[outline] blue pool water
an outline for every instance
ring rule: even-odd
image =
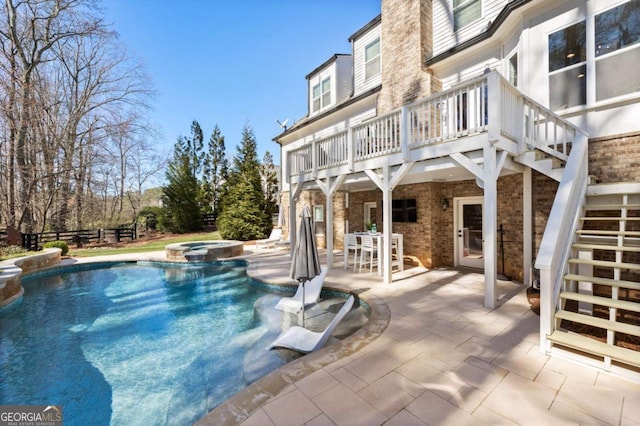
[[[253,309],[262,299],[275,296],[245,275],[246,263],[229,262],[182,265],[153,263],[117,264],[77,268],[72,272],[41,274],[23,279],[24,301],[20,307],[0,317],[0,404],[41,405],[62,405],[65,425],[113,425],[190,424],[254,380],[292,359],[296,355],[264,350],[267,344],[278,332],[278,324],[272,327]]]

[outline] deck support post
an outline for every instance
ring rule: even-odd
[[[533,249],[533,219],[532,186],[532,171],[530,167],[525,167],[522,175],[523,179],[523,231],[523,283],[526,285],[531,285],[533,279],[532,275]]]
[[[392,281],[392,261],[391,257],[392,231],[392,191],[413,166],[416,162],[409,162],[403,164],[392,176],[390,167],[386,165],[382,167],[382,179],[372,170],[365,170],[365,172],[371,180],[383,193],[383,203],[382,207],[383,213],[383,256],[384,262],[382,263],[383,271],[383,279],[385,284],[390,284]]]
[[[497,288],[496,281],[497,259],[496,241],[497,231],[497,179],[499,172],[497,169],[497,151],[495,145],[490,142],[484,148],[484,177],[483,181],[484,193],[483,245],[484,267],[485,289],[484,306],[490,309],[494,309],[497,304]]]
[[[325,196],[326,224],[326,242],[327,268],[333,268],[333,248],[334,242],[333,227],[334,223],[333,202],[333,196],[344,180],[347,174],[343,174],[334,178],[330,177],[326,177],[326,182],[320,179],[316,179],[316,183]]]

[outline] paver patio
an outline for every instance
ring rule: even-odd
[[[336,254],[334,268],[329,271],[325,285],[354,291],[364,296],[371,294],[385,302],[390,310],[390,321],[381,336],[360,350],[291,384],[263,404],[241,425],[362,425],[563,424],[601,424],[640,425],[640,385],[564,360],[543,355],[538,348],[539,317],[531,311],[526,296],[526,286],[504,281],[499,282],[500,295],[506,298],[498,309],[491,311],[483,307],[483,275],[477,272],[446,269],[423,271],[407,269],[407,278],[386,286],[377,275],[353,273],[351,268],[343,269],[340,254]],[[288,282],[289,257],[287,252],[259,254],[253,258],[250,273],[253,277],[270,282]]]

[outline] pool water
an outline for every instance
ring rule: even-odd
[[[253,311],[260,298],[276,297],[246,276],[246,263],[232,261],[183,265],[146,263],[77,268],[74,272],[41,274],[23,279],[24,301],[20,307],[0,317],[0,404],[41,405],[62,405],[64,424],[121,425],[190,424],[253,381],[297,356],[279,351],[265,351],[266,343],[278,333],[280,324],[270,324]]]

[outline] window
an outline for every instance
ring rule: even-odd
[[[322,108],[326,107],[327,106],[331,103],[331,89],[330,78],[327,78],[322,81]]]
[[[551,34],[548,39],[549,57],[549,77],[550,105],[551,109],[562,109],[586,104],[586,21],[583,21]]]
[[[640,0],[632,0],[595,15],[593,20],[583,21],[549,35],[549,99],[551,109],[561,109],[586,104],[589,90],[588,102],[596,102],[632,93],[640,93],[640,73],[636,72],[640,58]],[[591,41],[587,47],[587,33]],[[586,72],[589,68],[591,76]]]
[[[477,20],[481,17],[481,8],[482,0],[453,0],[453,21],[454,31],[457,31]]]
[[[392,222],[410,222],[414,223],[417,222],[417,212],[416,199],[403,199],[399,200],[392,200]]]
[[[381,70],[380,49],[380,38],[377,39],[365,47],[365,80],[380,74]]]
[[[312,88],[312,111],[315,112],[327,106],[331,103],[331,89],[330,78],[328,77],[323,80]]]
[[[633,0],[595,16],[596,97],[596,101],[614,97],[634,92],[640,90],[640,73],[629,71],[638,69],[640,61],[640,0]]]
[[[317,205],[313,206],[313,214],[314,222],[323,222],[324,220],[324,206],[322,205]]]
[[[509,81],[513,86],[517,87],[518,83],[518,56],[515,52],[508,60],[508,75]]]
[[[314,112],[320,110],[321,106],[320,89],[320,84],[313,86],[312,93],[312,98],[313,108],[312,108]]]

